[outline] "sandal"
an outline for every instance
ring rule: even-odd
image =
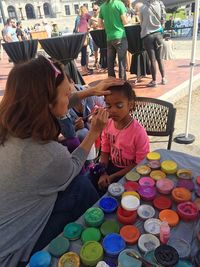
[[[150,87],[156,87],[157,86],[156,81],[153,81],[153,80],[145,86]]]
[[[167,83],[167,79],[166,78],[162,78],[161,83],[162,85],[166,85]]]

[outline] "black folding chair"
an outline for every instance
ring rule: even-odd
[[[161,100],[152,98],[141,97],[137,97],[136,99],[135,106],[135,110],[131,111],[131,115],[139,121],[143,126],[146,130],[148,135],[151,136],[168,136],[168,141],[164,140],[153,141],[153,143],[160,142],[168,142],[167,150],[171,149],[172,138],[174,130],[174,126],[176,113],[176,109],[173,106],[173,104],[166,101]]]

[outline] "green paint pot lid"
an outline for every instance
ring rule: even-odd
[[[69,240],[66,238],[62,236],[58,236],[60,237],[57,237],[51,241],[48,247],[48,249],[49,253],[56,257],[59,257],[68,251],[69,247],[70,243],[69,245]]]
[[[71,240],[74,240],[79,239],[83,230],[83,226],[80,224],[72,222],[72,223],[67,224],[64,228],[63,236]]]
[[[80,253],[80,257],[83,264],[87,266],[94,266],[100,261],[103,259],[103,248],[100,243],[99,243],[95,241],[87,241],[82,247]]]
[[[103,236],[106,236],[107,234],[114,233],[119,233],[119,228],[120,230],[119,224],[115,221],[110,221],[108,220],[106,221],[102,224],[100,229]]]
[[[101,225],[104,219],[104,214],[102,210],[100,208],[96,207],[92,207],[88,209],[87,209],[85,213],[84,212],[84,216],[85,222],[88,226],[97,227]]]
[[[100,241],[101,237],[101,233],[99,229],[92,227],[88,227],[90,228],[87,228],[82,232],[81,239],[83,243],[87,242],[88,241],[98,241],[96,242]]]

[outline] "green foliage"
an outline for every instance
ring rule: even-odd
[[[184,9],[180,9],[179,7],[179,10],[177,6],[176,8],[167,9],[166,12],[167,10],[167,21],[172,15],[174,19],[175,18],[186,19],[185,9],[184,11]]]

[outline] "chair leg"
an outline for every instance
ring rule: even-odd
[[[172,139],[172,135],[170,135],[169,138],[167,149],[170,150],[171,149]]]

